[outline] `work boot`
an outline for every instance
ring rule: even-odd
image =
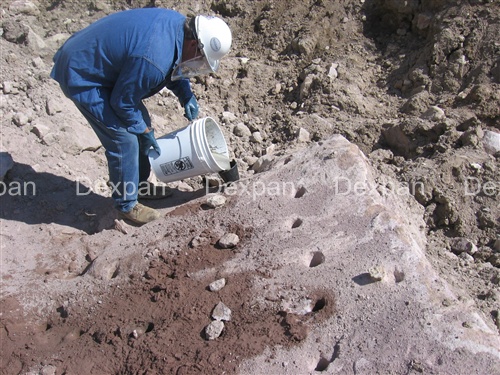
[[[172,190],[170,187],[163,185],[155,185],[150,182],[144,182],[139,184],[138,194],[138,198],[148,200],[146,199],[153,200],[167,198],[173,194]]]
[[[156,210],[152,208],[143,205],[139,203],[137,203],[130,212],[122,212],[122,216],[126,219],[130,220],[138,224],[145,224],[160,218],[161,214]]]

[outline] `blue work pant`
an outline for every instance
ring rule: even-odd
[[[138,135],[128,132],[109,104],[110,91],[102,88],[93,88],[78,94],[76,98],[82,97],[81,101],[75,100],[75,94],[72,95],[74,103],[92,127],[104,148],[108,164],[109,176],[109,184],[112,190],[112,196],[115,208],[123,212],[129,212],[137,204],[139,184],[147,180],[150,174],[150,164],[148,156],[139,152],[139,142]],[[150,115],[142,102],[140,108],[147,126],[151,125]]]

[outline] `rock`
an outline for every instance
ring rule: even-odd
[[[317,40],[318,36],[314,33],[302,33],[292,41],[291,45],[293,49],[298,52],[302,55],[308,56],[312,54],[317,44]]]
[[[0,152],[0,182],[3,181],[7,173],[11,170],[14,165],[14,162],[12,156],[7,152]]]
[[[268,147],[266,148],[265,153],[267,155],[271,155],[275,153],[276,149],[276,144],[272,143],[274,144],[272,144]]]
[[[304,297],[298,298],[290,297],[286,297],[281,300],[280,309],[288,314],[303,315],[309,314],[313,309],[313,302],[310,298]]]
[[[250,137],[250,141],[256,143],[262,143],[264,139],[261,133],[257,131],[257,132],[252,133]]]
[[[218,194],[216,195],[214,195],[208,198],[206,202],[206,205],[211,208],[215,208],[219,207],[224,206],[227,200],[227,199],[225,196]]]
[[[391,150],[381,149],[377,149],[372,152],[368,155],[370,159],[378,162],[382,162],[386,163],[392,160],[393,160],[394,156],[393,152]]]
[[[45,40],[45,42],[48,48],[52,50],[56,50],[69,38],[71,34],[63,33],[59,33],[51,36]]]
[[[248,137],[251,135],[251,131],[250,130],[246,125],[242,123],[237,123],[233,130],[233,132],[234,134],[239,137]]]
[[[243,161],[248,165],[252,167],[258,160],[259,158],[249,155],[247,155],[243,157]],[[265,153],[268,154],[270,153]]]
[[[495,132],[487,130],[484,130],[484,135],[482,140],[483,146],[486,152],[493,155],[499,152],[500,152],[500,133]]]
[[[267,170],[271,165],[274,158],[270,155],[265,155],[261,157],[253,164],[252,169],[253,170],[257,173],[263,172]]]
[[[96,0],[98,1],[93,1],[93,3],[92,3],[95,9],[99,11],[105,11],[106,13],[110,11],[110,7],[107,3],[107,2],[100,0]]]
[[[212,313],[212,317],[214,320],[225,321],[230,321],[231,319],[231,311],[224,303],[220,302],[215,306],[215,307]]]
[[[95,258],[92,262],[85,274],[99,280],[110,280],[116,277],[119,271],[120,265],[119,260],[110,260],[104,256],[100,256]]]
[[[421,116],[421,118],[424,119],[432,121],[439,121],[443,120],[446,116],[445,117],[445,112],[440,108],[437,106],[430,106]]]
[[[15,0],[9,5],[9,9],[12,13],[17,14],[35,15],[39,14],[39,10],[38,8],[33,2],[25,0]]]
[[[219,291],[226,285],[226,281],[225,278],[221,278],[209,284],[209,290],[213,292],[215,292]]]
[[[55,375],[57,370],[57,369],[55,366],[51,365],[46,365],[41,369],[40,374],[41,375]]]
[[[414,21],[418,30],[423,30],[427,29],[430,25],[432,21],[432,16],[428,14],[422,13],[421,13],[417,15],[415,20]]]
[[[29,27],[28,28],[28,32],[26,37],[26,41],[28,46],[32,52],[37,52],[46,48],[46,44],[41,36],[40,36],[34,31]]]
[[[480,247],[479,247],[477,252],[474,254],[474,258],[476,262],[480,262],[485,263],[483,262],[488,262],[488,260],[493,254],[493,250],[490,248],[486,246],[482,246]]]
[[[14,82],[10,81],[4,81],[2,85],[3,87],[3,93],[6,94],[16,94],[19,92]]]
[[[39,122],[38,122],[34,124],[32,129],[31,131],[41,140],[42,140],[50,133],[50,129],[48,126],[43,124]]]
[[[332,63],[328,69],[328,77],[332,80],[336,79],[338,76],[338,70],[337,72],[338,64],[336,63]]]
[[[228,233],[223,236],[223,237],[219,239],[218,243],[221,248],[227,249],[234,248],[239,242],[239,238],[236,234],[232,233]]]
[[[36,57],[32,59],[31,63],[35,68],[42,69],[45,67],[45,64],[42,58],[40,57]]]
[[[380,265],[376,265],[378,266],[371,267],[369,270],[369,274],[372,280],[376,281],[380,281],[384,278],[386,273],[384,267]]]
[[[302,128],[300,128],[297,133],[297,138],[298,142],[309,142],[310,140],[310,134],[306,129]]]
[[[500,253],[496,253],[492,255],[488,260],[492,265],[498,268],[500,268]]]
[[[471,240],[465,238],[459,237],[460,238],[456,238],[452,239],[451,244],[451,249],[453,253],[458,254],[464,253],[464,252],[470,255],[472,255],[476,253],[477,252],[477,248],[475,244],[470,241]]]
[[[468,263],[474,263],[475,259],[469,254],[465,252],[463,252],[458,255],[459,258],[467,262]]]
[[[24,113],[20,112],[17,112],[12,118],[12,120],[15,125],[20,127],[24,126],[28,124],[30,119],[29,116]]]
[[[63,111],[63,106],[61,102],[57,100],[50,98],[46,100],[46,110],[47,114],[52,116],[53,115],[55,114]]]
[[[200,235],[193,237],[188,245],[192,248],[196,248],[207,244],[210,242],[209,238]]]
[[[212,321],[205,329],[205,334],[207,339],[209,340],[213,340],[219,338],[224,328],[224,324],[222,321],[216,320],[217,321]]]
[[[500,252],[500,238],[497,238],[494,244],[493,249],[494,251],[499,252]]]
[[[237,119],[237,118],[233,113],[228,111],[224,111],[222,114],[222,121],[226,123],[231,123],[236,121]]]
[[[299,92],[300,98],[301,100],[308,96],[309,93],[312,85],[313,83],[313,75],[310,74],[306,76],[306,77],[300,86],[300,94]]]
[[[119,231],[124,234],[128,234],[129,232],[133,227],[127,224],[122,220],[114,219],[115,229]]]
[[[194,188],[185,182],[183,181],[179,181],[181,182],[178,182],[176,187],[179,191],[184,192],[190,192],[194,191]]]

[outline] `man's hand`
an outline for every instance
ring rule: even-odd
[[[187,119],[191,121],[197,118],[198,114],[199,108],[197,101],[194,94],[184,106],[185,111],[185,115],[184,115]]]
[[[161,150],[154,136],[154,130],[150,128],[147,128],[145,132],[139,135],[139,151],[143,154],[148,155],[149,151],[151,147],[160,155],[161,154]]]

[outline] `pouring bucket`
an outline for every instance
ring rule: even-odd
[[[209,173],[214,173],[231,169],[228,148],[222,132],[216,121],[209,117],[205,117],[194,121],[190,124],[183,128],[158,138],[157,142],[161,150],[160,156],[154,149],[149,152],[149,158],[152,169],[156,177],[161,181],[166,183],[180,180]]]

